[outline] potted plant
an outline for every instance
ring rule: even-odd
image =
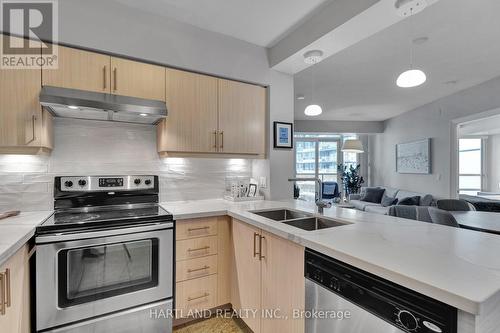
[[[349,198],[349,194],[354,194],[359,193],[361,186],[364,182],[363,177],[359,175],[360,167],[359,163],[355,168],[353,165],[349,165],[339,164],[338,167],[338,171],[343,187],[345,198]]]

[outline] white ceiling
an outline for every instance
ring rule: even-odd
[[[421,13],[413,17],[414,37],[427,36],[429,41],[415,47],[415,60],[418,67],[424,69],[428,76],[428,82],[419,88],[404,89],[398,88],[395,84],[397,76],[409,66],[409,60],[411,21],[407,20],[398,23],[330,57],[313,67],[315,80],[314,100],[322,106],[324,111],[321,116],[312,118],[304,116],[303,111],[310,100],[311,90],[311,67],[295,75],[295,94],[305,94],[306,100],[295,102],[295,119],[359,120],[383,120],[393,117],[451,94],[478,84],[500,75],[500,45],[499,41],[500,21],[497,14],[500,10],[500,0],[441,0]],[[450,81],[458,82],[445,84]]]
[[[124,5],[193,25],[203,29],[227,35],[261,46],[269,47],[310,17],[314,13],[320,10],[322,6],[334,0],[209,0],[114,0]]]

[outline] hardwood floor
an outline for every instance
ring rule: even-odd
[[[174,328],[173,332],[176,333],[253,333],[240,319],[232,319],[215,317],[210,319],[197,322],[191,324],[187,324],[179,326]]]

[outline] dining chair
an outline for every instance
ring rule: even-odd
[[[432,223],[432,220],[428,210],[429,207],[419,206],[394,205],[389,208],[388,216],[391,216],[415,220],[425,222]]]
[[[476,210],[474,206],[468,202],[464,200],[454,199],[443,199],[437,201],[437,208],[447,211],[474,211]]]
[[[429,214],[433,223],[443,225],[460,228],[458,227],[460,227],[454,216],[448,211],[433,207],[428,207]]]

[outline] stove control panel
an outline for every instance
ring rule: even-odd
[[[129,191],[138,190],[153,189],[155,185],[155,176],[139,175],[133,175],[131,176],[80,176],[60,177],[60,187],[61,191],[71,192],[102,191]]]

